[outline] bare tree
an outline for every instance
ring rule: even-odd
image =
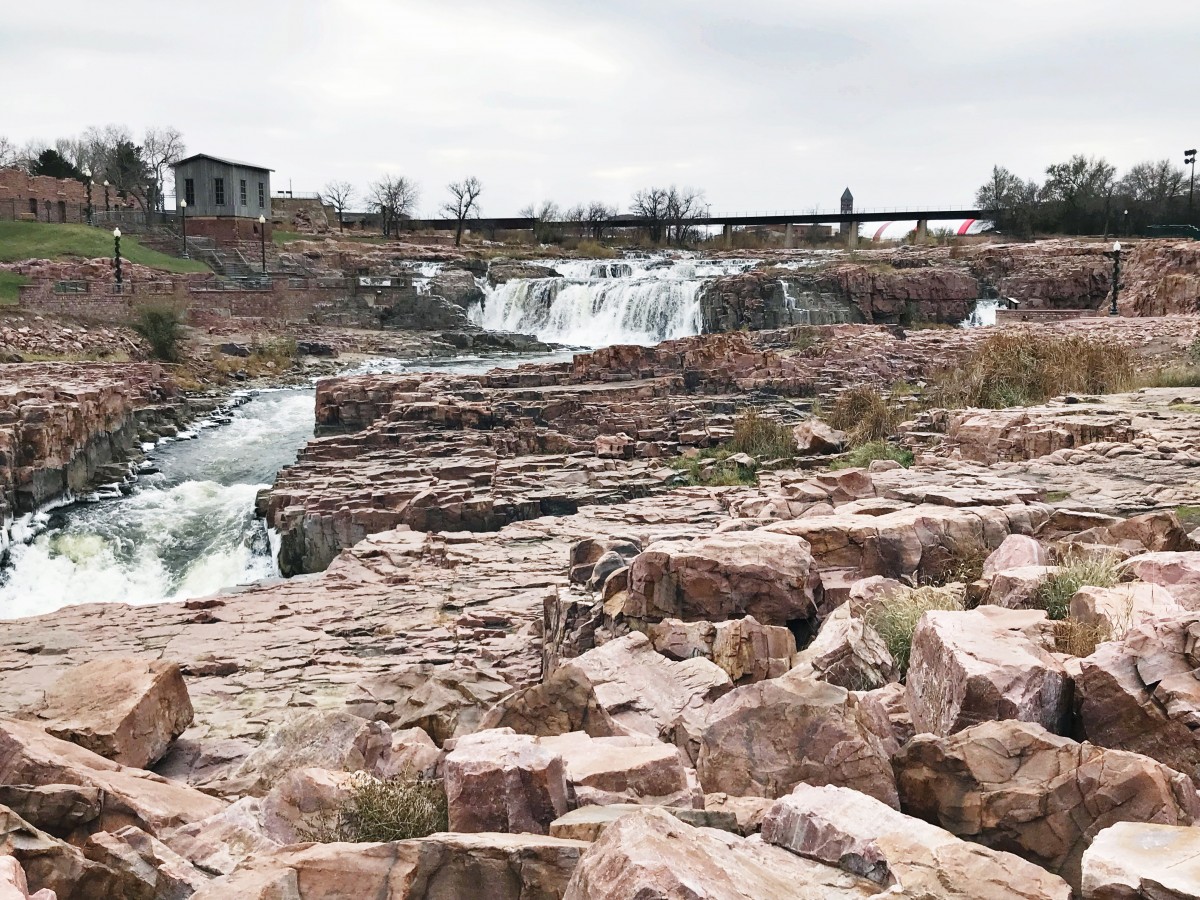
[[[583,218],[588,224],[592,238],[597,241],[604,240],[609,230],[609,224],[618,214],[618,210],[600,201],[593,201],[584,209]]]
[[[344,232],[344,213],[355,196],[355,190],[351,183],[344,181],[330,181],[324,186],[320,199],[334,206],[338,217],[339,230]]]
[[[680,245],[689,238],[693,228],[691,220],[699,218],[704,206],[704,194],[702,190],[687,187],[680,189],[673,185],[667,192],[666,203],[666,217],[668,224],[668,240],[670,240],[672,231],[675,245]]]
[[[639,191],[634,195],[631,205],[631,212],[636,216],[643,219],[651,241],[656,244],[661,242],[666,225],[667,217],[667,210],[668,190],[661,188],[647,188]]]
[[[550,200],[545,200],[540,205],[529,204],[519,212],[520,217],[532,219],[533,223],[532,229],[535,240],[541,243],[550,243],[561,240],[561,233],[558,226],[562,218],[561,212],[557,204]]]
[[[460,182],[453,182],[446,187],[452,198],[443,204],[442,209],[448,216],[456,220],[456,234],[455,245],[460,247],[465,221],[474,213],[478,218],[478,198],[482,191],[482,185],[476,177],[472,176]]]
[[[174,164],[184,157],[186,150],[182,134],[178,129],[172,127],[147,129],[141,149],[142,157],[149,175],[147,206],[148,211],[163,211],[165,207],[165,195],[168,182],[173,185],[174,171]]]
[[[419,196],[419,189],[414,180],[405,177],[385,175],[378,181],[372,184],[369,189],[368,198],[371,208],[380,215],[383,234],[389,236],[402,217],[410,217]]]
[[[0,168],[10,168],[15,167],[19,164],[20,156],[20,152],[15,143],[5,136],[0,135]]]

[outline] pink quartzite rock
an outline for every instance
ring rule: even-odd
[[[261,803],[261,821],[263,832],[272,840],[282,845],[300,842],[306,829],[311,829],[320,821],[336,821],[338,807],[343,806],[350,795],[355,774],[310,767],[293,770],[279,779]]]
[[[562,755],[540,745],[535,737],[515,733],[510,729],[494,729],[459,738],[443,763],[450,829],[457,832],[493,832],[547,834],[550,823],[569,809],[568,788]]]
[[[49,785],[75,784],[100,791],[100,814],[96,822],[99,830],[110,830],[132,823],[153,835],[213,815],[225,807],[224,803],[193,789],[138,769],[122,766],[71,743],[50,736],[32,723],[0,718],[0,784]]]
[[[1132,627],[1152,617],[1183,613],[1187,611],[1166,588],[1153,584],[1131,582],[1116,585],[1110,588],[1082,587],[1070,600],[1070,618],[1083,624],[1101,628],[1108,640],[1121,640]]]
[[[28,885],[23,868],[16,858],[9,856],[0,856],[0,900],[57,900],[56,893],[48,889],[42,889],[30,894]]]
[[[876,631],[862,619],[853,616],[851,604],[844,604],[836,609],[822,624],[819,633],[812,643],[795,657],[795,666],[792,671],[797,677],[809,675],[850,690],[871,690],[898,680],[899,674],[886,644]]]
[[[1101,831],[1083,855],[1082,900],[1200,900],[1200,829],[1193,827],[1173,827],[1168,825],[1121,822]]]
[[[85,856],[114,872],[109,888],[109,896],[125,898],[154,898],[187,897],[208,884],[211,878],[160,841],[133,826],[127,826],[112,832],[100,832],[91,836],[84,848]]]
[[[897,886],[898,896],[944,900],[1070,900],[1070,887],[1060,878],[1012,854],[971,844],[933,825],[905,815],[872,798],[843,787],[802,785],[775,803],[763,820],[762,841],[784,848],[803,857],[839,867],[885,887]]]
[[[609,826],[581,858],[563,896],[563,900],[596,900],[600,898],[660,898],[667,900],[749,900],[788,900],[809,897],[825,900],[848,900],[873,896],[878,890],[870,882],[768,845],[709,828],[693,828],[661,810],[648,810],[622,817]]]
[[[985,560],[982,571],[983,577],[987,578],[1002,570],[1028,566],[1045,566],[1048,562],[1047,552],[1037,540],[1027,535],[1011,534]]]
[[[171,744],[192,722],[193,710],[179,665],[171,662],[121,657],[108,657],[85,663],[68,671],[47,691],[44,705],[36,711],[45,729],[57,737],[70,741],[124,765],[143,768],[158,760]]]
[[[992,577],[986,599],[988,605],[1010,609],[1027,609],[1035,607],[1037,592],[1044,582],[1057,571],[1056,567],[1040,565],[1031,565],[997,571]]]
[[[1082,660],[1079,675],[1075,678],[1077,736],[1104,747],[1127,750],[1148,756],[1187,775],[1200,786],[1200,612],[1186,613],[1147,619],[1134,626],[1121,642],[1102,643],[1092,655]]]
[[[470,897],[491,900],[526,900],[561,897],[587,843],[535,835],[441,833],[420,839],[388,843],[302,844],[259,855],[234,872],[193,895],[193,900],[338,900],[421,898],[428,900],[463,900]]]
[[[1035,724],[1010,721],[984,723],[945,738],[918,734],[894,760],[903,811],[935,823],[958,836],[989,846],[1013,851],[1063,877],[1077,890],[1080,883],[1080,856],[1100,831],[1118,821],[1190,825],[1200,817],[1200,800],[1189,778],[1142,755],[1101,748],[1054,735]]]
[[[581,731],[564,735],[539,738],[540,746],[562,756],[575,801],[579,806],[627,803],[700,808],[704,804],[694,770],[688,767],[680,749],[647,736],[594,738]]]
[[[932,611],[925,613],[914,632],[907,680],[908,700],[916,731],[944,736],[988,720],[1013,719],[1034,722],[1058,734],[1067,729],[1071,700],[1071,681],[1061,663],[1024,633],[1030,613],[992,608],[987,611]]]
[[[703,718],[711,702],[732,688],[729,676],[714,663],[699,657],[677,662],[655,652],[648,637],[636,631],[561,664],[545,682],[511,695],[486,714],[483,728],[510,727],[521,733],[547,735],[583,730],[595,737],[641,734],[672,742],[681,723]]]
[[[668,619],[649,627],[648,634],[656,650],[669,658],[681,661],[699,656],[710,659],[728,674],[734,684],[749,683],[781,675],[791,667],[796,648],[795,637],[787,627],[761,625],[751,615],[743,618],[725,622],[685,622],[675,619]]]
[[[755,530],[720,534],[691,541],[662,541],[651,545],[630,563],[629,590],[622,612],[629,617],[657,621],[665,618],[717,621],[751,615],[763,625],[784,625],[794,620],[807,620],[815,614],[821,584],[806,542],[800,538]]]
[[[789,676],[738,688],[714,704],[701,737],[697,768],[705,792],[722,792],[737,796],[780,797],[799,783],[836,784],[853,788],[898,807],[890,756],[897,748],[883,709],[869,700],[862,700],[839,687],[811,678]]]
[[[1185,552],[1162,552],[1148,553],[1130,558],[1119,566],[1120,571],[1131,575],[1140,581],[1159,585],[1171,592],[1179,603],[1190,609],[1200,609],[1200,551]]]
[[[294,769],[315,767],[338,771],[366,771],[374,773],[387,766],[392,752],[392,732],[383,722],[370,722],[344,711],[311,710],[294,716],[268,735],[261,745],[242,762],[233,779],[245,793],[261,797],[281,778]]]
[[[819,419],[812,418],[806,420],[794,427],[793,432],[797,450],[802,454],[815,453],[838,453],[846,447],[847,438],[845,433],[834,429]]]

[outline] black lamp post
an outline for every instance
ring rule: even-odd
[[[1109,316],[1118,316],[1118,298],[1120,283],[1120,269],[1121,245],[1119,241],[1113,243],[1113,249],[1110,254],[1114,263],[1112,297]]]
[[[1196,149],[1185,150],[1185,165],[1191,165],[1191,173],[1189,195],[1189,217],[1194,223],[1194,185],[1195,179]]]
[[[182,244],[182,257],[186,259],[189,258],[187,245],[186,224],[186,220],[187,200],[180,200],[179,205],[181,216]]]
[[[115,272],[116,292],[121,294],[122,290],[122,264],[120,246],[121,230],[117,227],[113,229],[114,245],[114,268]]]
[[[259,221],[261,264],[262,275],[266,276],[265,247],[265,225],[266,223],[265,216],[260,214]]]
[[[109,190],[110,182],[106,179],[103,183],[104,190],[105,206],[106,213],[112,212],[111,211]]]
[[[89,168],[85,168],[82,173],[86,180],[86,194],[87,200],[86,219],[89,226],[93,224],[92,190],[93,184],[92,177],[92,173]]]

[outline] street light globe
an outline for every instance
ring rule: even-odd
[[[1121,253],[1121,245],[1119,241],[1115,241],[1113,245],[1113,251],[1117,253]]]
[[[92,174],[90,168],[85,168],[81,171],[84,177],[90,179]]]
[[[181,200],[179,205],[181,209],[186,209],[188,205],[186,200]]]
[[[266,219],[265,221],[265,216],[260,214],[259,218],[258,219],[260,225],[265,225]]]
[[[107,179],[102,183],[105,188],[109,187],[110,183]]]
[[[119,239],[121,236],[121,232],[118,226],[113,231],[113,237]]]

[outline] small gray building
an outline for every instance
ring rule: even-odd
[[[208,236],[218,241],[231,242],[259,238],[259,216],[265,217],[269,236],[271,213],[271,169],[245,162],[196,153],[174,165],[176,201],[181,216],[184,211],[180,201],[185,201],[188,234]]]

